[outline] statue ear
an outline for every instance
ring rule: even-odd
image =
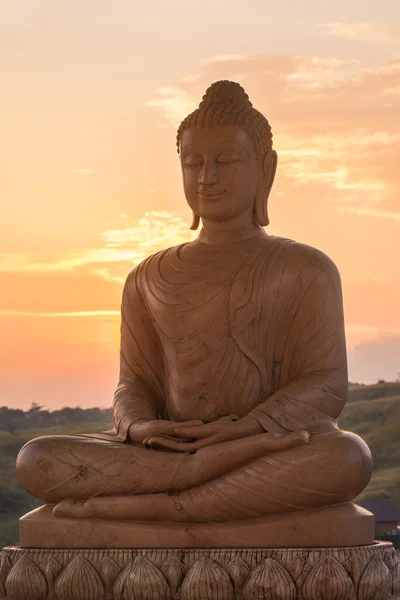
[[[255,215],[257,223],[262,226],[266,226],[269,224],[268,209],[268,201],[272,186],[274,182],[277,166],[277,155],[276,151],[272,150],[265,153],[262,163],[262,171],[255,201]]]
[[[193,218],[192,223],[190,229],[193,230],[197,230],[200,222],[200,218],[193,210]]]

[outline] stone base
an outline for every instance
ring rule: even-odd
[[[177,523],[121,521],[114,520],[55,518],[52,514],[52,506],[44,506],[29,513],[20,519],[20,545],[24,547],[45,548],[168,548],[213,548],[318,547],[359,546],[371,544],[374,539],[374,519],[371,513],[352,503],[345,503],[339,505],[262,518],[222,523]]]
[[[6,548],[0,553],[0,598],[11,600],[384,600],[400,596],[400,557],[389,542],[381,542],[366,546],[342,548],[294,549],[273,548],[265,549],[134,549],[108,549],[46,549]]]

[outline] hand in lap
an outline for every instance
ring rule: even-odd
[[[155,437],[160,437],[167,439],[171,439],[182,440],[182,436],[178,435],[175,433],[177,426],[185,428],[195,428],[204,424],[201,420],[193,420],[180,423],[166,420],[153,420],[151,421],[137,421],[130,426],[128,435],[130,441],[136,444],[143,444],[147,446],[146,440]]]
[[[202,448],[223,442],[265,433],[262,427],[255,418],[249,415],[241,419],[233,415],[230,415],[206,424],[194,425],[189,425],[185,423],[174,424],[174,430],[171,435],[160,435],[148,436],[143,443],[149,447],[153,448],[166,449],[181,452],[194,452]]]

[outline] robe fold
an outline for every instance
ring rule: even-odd
[[[266,235],[230,245],[209,245],[197,241],[166,250],[147,259],[129,275],[124,288],[121,315],[121,351],[120,378],[114,400],[114,430],[98,437],[126,441],[130,425],[136,421],[161,418],[176,421],[198,419],[210,421],[232,414],[242,417],[250,413],[257,419],[266,431],[282,433],[299,429],[313,430],[324,421],[337,419],[344,405],[347,392],[347,372],[342,295],[338,270],[327,256],[311,247],[282,238]]]

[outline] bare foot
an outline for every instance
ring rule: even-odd
[[[80,501],[68,500],[63,500],[57,504],[54,508],[52,512],[53,516],[57,518],[63,517],[70,518],[87,518],[89,517],[87,509],[85,506],[85,502]]]
[[[147,521],[189,522],[193,520],[185,512],[176,494],[157,493],[121,496],[99,497],[90,498],[84,502],[80,501],[65,500],[57,504],[53,510],[53,516],[58,517],[84,519],[124,520]]]

